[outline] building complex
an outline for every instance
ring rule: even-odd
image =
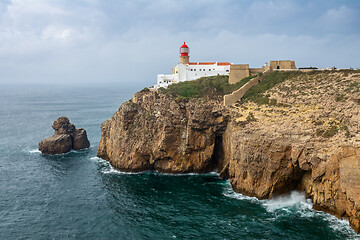
[[[296,69],[295,62],[288,60],[274,61],[270,61],[270,65],[266,64],[261,68],[250,68],[248,64],[234,64],[227,62],[190,62],[189,59],[190,58],[189,54],[190,50],[185,42],[180,48],[180,63],[175,66],[172,71],[172,74],[168,75],[162,74],[158,74],[157,79],[157,84],[152,87],[156,89],[162,87],[166,88],[170,85],[176,83],[193,80],[203,77],[219,75],[229,75],[229,83],[233,84],[239,81],[245,77],[258,74],[263,72],[269,69]]]

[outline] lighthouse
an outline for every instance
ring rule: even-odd
[[[189,48],[186,44],[185,41],[184,43],[180,48],[180,63],[187,65],[189,64]]]
[[[180,52],[180,63],[176,65],[173,69],[172,74],[168,75],[162,74],[158,74],[157,79],[157,84],[153,85],[154,90],[162,87],[165,88],[172,84],[181,82],[194,80],[203,77],[213,76],[220,75],[229,75],[230,69],[230,63],[226,62],[189,62],[189,48],[184,41],[179,50]]]

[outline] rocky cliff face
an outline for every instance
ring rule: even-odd
[[[223,137],[226,142],[225,157],[229,163],[229,176],[234,190],[244,194],[261,198],[270,198],[275,195],[288,192],[294,189],[305,191],[307,197],[311,198],[315,209],[326,211],[340,218],[347,218],[356,232],[360,231],[359,221],[360,199],[360,116],[359,93],[360,75],[351,75],[345,76],[340,73],[318,73],[313,75],[303,74],[287,80],[265,93],[271,100],[269,105],[259,105],[249,102],[238,104],[230,109],[231,121]]]
[[[132,99],[122,105],[112,118],[103,123],[101,127],[102,133],[97,156],[110,161],[113,166],[123,171],[132,171],[155,170],[162,172],[176,173],[195,172],[208,172],[223,167],[222,157],[217,150],[222,143],[221,137],[227,125],[228,118],[223,115],[223,107],[220,99],[211,100],[205,99],[193,99],[189,101],[178,100],[160,91],[150,91],[136,93]]]
[[[225,177],[229,177],[233,189],[237,192],[264,199],[296,189],[304,191],[313,201],[315,209],[326,211],[342,218],[348,218],[355,231],[360,231],[360,109],[360,98],[359,94],[360,76],[355,74],[346,75],[342,73],[321,72],[314,74],[301,74],[285,81],[263,95],[272,99],[268,105],[258,105],[252,102],[239,103],[227,108],[223,108],[221,99],[193,99],[189,101],[180,101],[160,91],[142,92],[135,94],[131,100],[123,104],[112,118],[103,123],[101,140],[98,151],[99,157],[109,160],[112,165],[121,170],[128,171],[156,170],[162,172],[180,173],[185,172],[207,172],[217,169]]]

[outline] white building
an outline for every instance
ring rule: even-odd
[[[157,79],[157,84],[153,87],[157,89],[161,87],[167,88],[171,84],[185,81],[194,80],[202,77],[220,75],[229,75],[230,69],[230,63],[226,62],[198,62],[200,63],[194,62],[189,62],[189,47],[184,43],[180,48],[180,63],[173,68],[173,74],[169,75],[162,74],[158,74]]]

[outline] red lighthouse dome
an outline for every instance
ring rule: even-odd
[[[189,48],[185,43],[184,41],[184,43],[180,48],[180,52],[181,56],[188,56],[189,52]]]

